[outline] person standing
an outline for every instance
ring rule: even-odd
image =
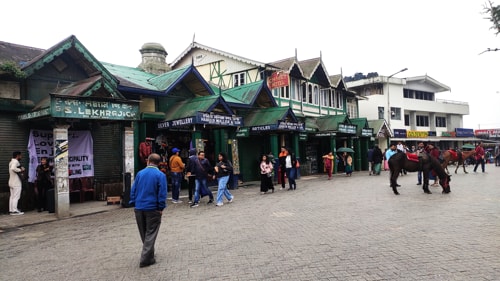
[[[186,170],[186,174],[188,181],[188,194],[189,204],[192,204],[193,197],[195,189],[195,175],[191,173],[190,169],[191,165],[192,162],[197,161],[196,149],[194,148],[193,148],[189,150],[189,157],[187,161]]]
[[[477,172],[477,169],[480,164],[483,174],[485,171],[485,152],[483,146],[483,142],[481,142],[476,146],[475,151],[475,155],[476,163],[473,172]]]
[[[281,190],[285,189],[285,185],[286,165],[286,159],[288,155],[288,151],[284,145],[281,149],[281,151],[278,158],[279,164],[279,179],[281,183]]]
[[[204,193],[208,193],[209,197],[207,204],[213,203],[214,197],[212,191],[208,188],[207,183],[207,179],[212,172],[213,174],[213,169],[210,164],[210,163],[205,157],[204,151],[199,151],[198,156],[195,161],[190,161],[190,165],[188,169],[188,176],[194,173],[195,177],[195,189],[194,200],[190,207],[195,208],[193,207],[198,207],[199,202],[200,198]]]
[[[397,153],[396,145],[395,144],[391,144],[389,148],[389,149],[386,150],[385,157],[387,162],[389,161],[390,157]]]
[[[367,153],[367,160],[369,165],[368,168],[369,172],[369,176],[371,176],[373,172],[373,148],[370,148]]]
[[[272,179],[273,165],[270,161],[267,155],[262,155],[260,165],[259,164],[260,170],[260,174],[261,178],[260,185],[260,194],[262,195],[266,193],[271,189],[274,194],[274,186],[272,182]]]
[[[185,165],[179,155],[180,149],[174,147],[172,150],[173,155],[170,157],[169,161],[170,173],[172,185],[172,203],[176,204],[183,202],[179,200],[180,188],[181,190],[181,184],[183,177],[183,173]]]
[[[353,159],[352,161],[352,156],[349,154],[347,154],[346,159],[346,166],[345,168],[346,176],[351,176],[353,171],[352,163]]]
[[[47,209],[45,205],[46,203],[46,192],[52,188],[52,182],[51,178],[52,168],[47,162],[47,157],[41,157],[41,163],[37,166],[36,171],[36,177],[37,199],[37,206],[38,212],[42,212],[42,211]]]
[[[295,182],[296,177],[296,173],[297,161],[295,156],[294,153],[289,153],[287,148],[287,155],[285,158],[285,163],[286,175],[288,179],[289,185],[289,189],[287,190],[296,190],[296,180]]]
[[[421,154],[425,152],[425,147],[423,142],[420,142],[417,147],[416,149],[416,153],[419,160],[419,162],[420,164],[422,160],[421,158]],[[417,173],[417,181],[418,179],[417,185],[422,185],[422,172],[420,168]]]
[[[334,159],[333,152],[330,151],[325,155],[322,156],[324,163],[325,171],[327,172],[328,176],[328,180],[331,180],[334,166]]]
[[[375,144],[373,150],[373,174],[376,175],[380,175],[381,170],[381,166],[383,159],[383,155],[381,150],[377,144]]]
[[[436,147],[435,147],[433,143],[429,143],[427,146],[426,150],[431,157],[433,157],[439,161],[440,153],[439,149]],[[431,170],[429,174],[429,179],[434,180],[434,183],[430,186],[436,187],[439,185],[438,182],[438,177],[434,170]]]
[[[139,266],[142,267],[150,266],[156,262],[154,254],[155,250],[155,243],[159,230],[163,211],[167,206],[166,200],[167,196],[167,179],[164,173],[157,168],[161,160],[160,155],[153,153],[148,156],[147,167],[138,172],[133,183],[130,195],[130,205],[135,207],[135,216],[140,236],[143,244]]]
[[[225,153],[222,152],[218,154],[218,162],[214,168],[216,176],[218,180],[218,189],[216,201],[216,206],[223,206],[223,197],[225,196],[229,203],[233,202],[234,197],[229,191],[227,187],[229,178],[231,173],[232,173],[233,169],[231,162],[227,158]]]
[[[25,168],[20,165],[20,161],[22,157],[20,151],[13,152],[13,157],[9,163],[9,179],[8,183],[10,190],[9,207],[9,211],[10,215],[21,215],[25,214],[18,209],[18,202],[20,198],[22,189],[22,180],[19,174],[24,172]]]
[[[141,142],[139,146],[139,156],[140,160],[143,165],[147,165],[148,156],[152,153],[152,140],[155,140],[152,138],[146,137],[144,142]]]

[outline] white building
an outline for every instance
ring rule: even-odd
[[[469,104],[464,102],[445,100],[435,98],[439,93],[450,91],[449,87],[426,75],[406,78],[401,78],[371,75],[374,77],[352,80],[346,79],[346,85],[348,89],[356,92],[367,100],[359,100],[359,116],[364,116],[369,120],[385,120],[391,134],[390,141],[399,141],[408,142],[409,147],[420,141],[437,143],[442,148],[462,146],[463,142],[472,141],[474,136],[473,129],[463,129],[463,116],[469,114]],[[387,147],[389,139],[379,138],[378,141],[381,148]],[[355,75],[355,79],[360,77]]]

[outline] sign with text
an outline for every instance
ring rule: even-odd
[[[300,131],[304,131],[305,129],[304,123],[298,123],[283,121],[279,120],[281,121],[278,121],[278,129],[283,130]]]
[[[363,128],[361,134],[361,136],[370,137],[372,137],[373,133],[373,128]]]
[[[197,112],[196,119],[197,123],[200,124],[206,124],[224,126],[233,126],[231,127],[243,126],[243,118],[241,117],[236,116],[232,115],[224,115],[209,113]]]
[[[487,136],[490,138],[499,138],[500,136],[500,129],[477,129],[479,130],[475,130],[475,135],[478,136]]]
[[[455,132],[457,137],[474,137],[474,131],[473,129],[463,128],[455,128]]]
[[[249,135],[249,128],[247,127],[243,127],[245,128],[240,128],[240,129],[236,131],[236,137],[248,137]]]
[[[407,134],[406,129],[395,129],[393,130],[394,134],[394,138],[406,138],[407,136]]]
[[[282,87],[289,86],[289,75],[287,72],[279,71],[277,72],[273,72],[271,76],[271,77],[268,78],[268,85],[270,89],[278,88]]]
[[[51,97],[51,113],[52,117],[69,118],[92,119],[123,120],[137,120],[139,117],[139,105],[135,103],[131,103],[113,100],[114,101],[104,100],[94,100],[70,97]]]
[[[23,120],[27,120],[37,118],[39,117],[50,116],[50,108],[46,108],[37,111],[25,113],[18,116],[18,120],[22,121]]]
[[[338,131],[342,133],[351,134],[356,134],[357,128],[357,126],[356,125],[346,124],[338,124]]]
[[[420,131],[408,130],[406,134],[406,137],[409,138],[427,138],[429,136],[429,132],[427,131]]]
[[[30,132],[28,144],[29,158],[29,182],[34,182],[36,178],[36,168],[38,165],[41,157],[48,157],[48,162],[52,162],[55,155],[54,150],[57,149],[56,153],[62,149],[66,149],[68,161],[68,169],[70,173],[70,178],[89,177],[94,175],[93,150],[93,141],[90,131],[68,131],[68,139],[65,146],[56,146],[54,140],[53,131],[45,130],[32,130]]]

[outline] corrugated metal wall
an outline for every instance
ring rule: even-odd
[[[23,159],[22,159],[21,163],[24,167],[28,166],[29,155],[27,151],[29,129],[28,131],[25,123],[17,123],[17,114],[1,113],[0,116],[0,192],[9,192],[8,181],[9,175],[8,168],[8,164],[11,160],[13,151],[21,151]]]
[[[109,124],[92,127],[92,133],[94,148],[94,176],[95,180],[101,183],[120,182],[122,181],[123,165],[123,148],[122,143],[123,125],[118,123],[112,123]]]

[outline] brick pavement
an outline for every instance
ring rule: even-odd
[[[273,194],[259,195],[258,185],[234,190],[235,202],[219,207],[203,204],[208,199],[203,199],[199,208],[191,209],[186,202],[175,205],[170,203],[164,216],[156,246],[157,264],[147,268],[138,268],[141,245],[131,209],[120,208],[85,216],[10,229],[0,234],[0,279],[49,280],[489,280],[500,280],[500,189],[499,183],[500,169],[487,164],[487,174],[475,173],[453,175],[451,184],[452,192],[447,195],[440,194],[440,188],[430,187],[434,194],[426,195],[416,184],[416,172],[399,178],[401,196],[393,195],[386,172],[381,176],[368,176],[366,172],[356,172],[352,177],[336,176],[329,182],[325,176],[302,177],[298,182],[296,191],[277,191]]]

